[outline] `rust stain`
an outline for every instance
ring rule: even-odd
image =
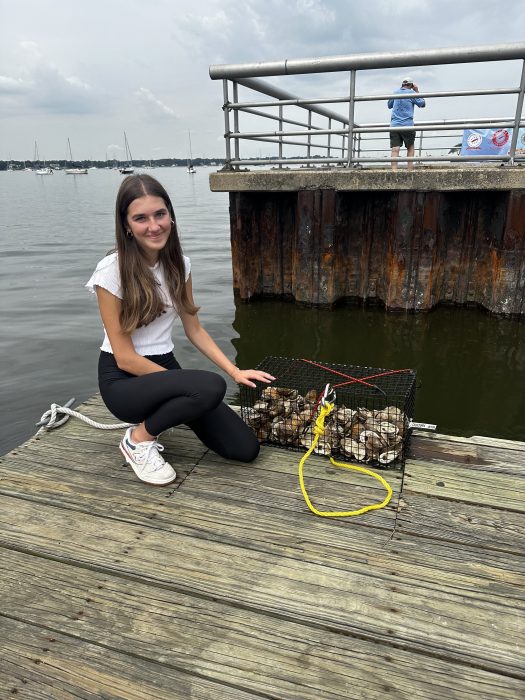
[[[498,251],[493,248],[490,252],[490,256],[493,282],[495,286],[499,285],[502,275],[502,270],[501,257]]]

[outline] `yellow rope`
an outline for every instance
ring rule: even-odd
[[[322,517],[345,517],[361,515],[369,511],[384,508],[390,501],[393,493],[391,487],[382,476],[368,469],[355,465],[345,463],[337,462],[330,456],[330,462],[336,466],[360,472],[371,476],[376,479],[384,486],[387,491],[387,495],[381,503],[372,504],[357,510],[351,511],[320,511],[313,505],[309,497],[304,483],[303,472],[303,468],[306,461],[315,448],[320,436],[324,434],[325,430],[324,425],[325,419],[334,408],[334,403],[327,403],[321,409],[319,416],[317,417],[313,431],[315,436],[311,446],[302,458],[299,464],[299,482],[303,496],[310,510],[315,514]]]

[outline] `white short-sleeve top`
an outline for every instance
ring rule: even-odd
[[[171,336],[173,326],[178,314],[169,296],[162,265],[158,262],[152,269],[154,276],[160,287],[160,292],[166,303],[165,312],[148,325],[136,329],[131,335],[132,342],[137,353],[143,356],[164,354],[172,351],[174,346]],[[123,297],[122,292],[117,253],[114,252],[102,259],[97,265],[93,274],[85,286],[94,294],[96,286],[101,286],[120,299]],[[107,333],[104,327],[104,339],[100,349],[113,354],[113,351]],[[191,269],[191,265],[189,257],[183,256],[185,271],[185,279],[187,282]]]

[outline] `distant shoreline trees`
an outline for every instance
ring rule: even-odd
[[[111,169],[120,167],[123,164],[116,160],[79,160],[71,161],[62,159],[45,162],[47,166],[59,170],[67,168],[92,168]],[[133,167],[142,168],[150,166],[155,167],[187,167],[187,158],[162,158],[164,159],[148,160],[133,159]],[[43,161],[37,161],[27,160],[23,161],[17,160],[0,160],[0,171],[13,170],[23,170],[27,168],[35,169],[43,165]],[[192,162],[194,166],[203,166],[214,165],[221,166],[225,163],[223,158],[194,158]]]

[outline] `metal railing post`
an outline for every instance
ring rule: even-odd
[[[421,131],[420,130],[419,141],[419,149],[418,154],[421,158],[422,152],[423,134],[425,132]]]
[[[348,118],[349,122],[348,127],[348,152],[347,167],[350,167],[353,159],[353,135],[354,121],[355,99],[356,70],[350,70],[350,85],[349,108],[349,114]]]
[[[279,132],[283,132],[283,107],[281,104],[279,107]],[[279,137],[279,160],[282,160],[283,155],[283,138],[281,134]],[[282,169],[282,163],[279,163],[279,169]]]
[[[223,105],[225,128],[225,135],[224,133],[225,141],[226,159],[225,166],[226,169],[231,169],[231,157],[230,136],[229,111],[228,82],[226,78],[223,81]]]
[[[327,143],[327,157],[329,158],[331,154],[331,133],[328,134]],[[332,126],[332,120],[330,117],[328,120],[328,130],[331,130]]]
[[[239,133],[239,110],[234,108],[234,133]],[[239,139],[237,138],[235,139],[234,148],[235,160],[240,160],[240,150]],[[234,81],[232,81],[233,89],[233,99],[234,103],[238,103],[238,84]]]
[[[312,114],[311,110],[308,110],[308,129],[307,144],[308,142],[307,151],[307,158],[311,158],[311,132],[312,118]],[[308,167],[310,167],[310,163],[308,163]]]
[[[510,158],[509,162],[510,166],[514,164],[514,160],[516,147],[519,131],[524,100],[525,86],[525,59],[523,62],[520,85],[520,90],[518,96],[514,124],[513,133],[509,150],[509,154]]]

